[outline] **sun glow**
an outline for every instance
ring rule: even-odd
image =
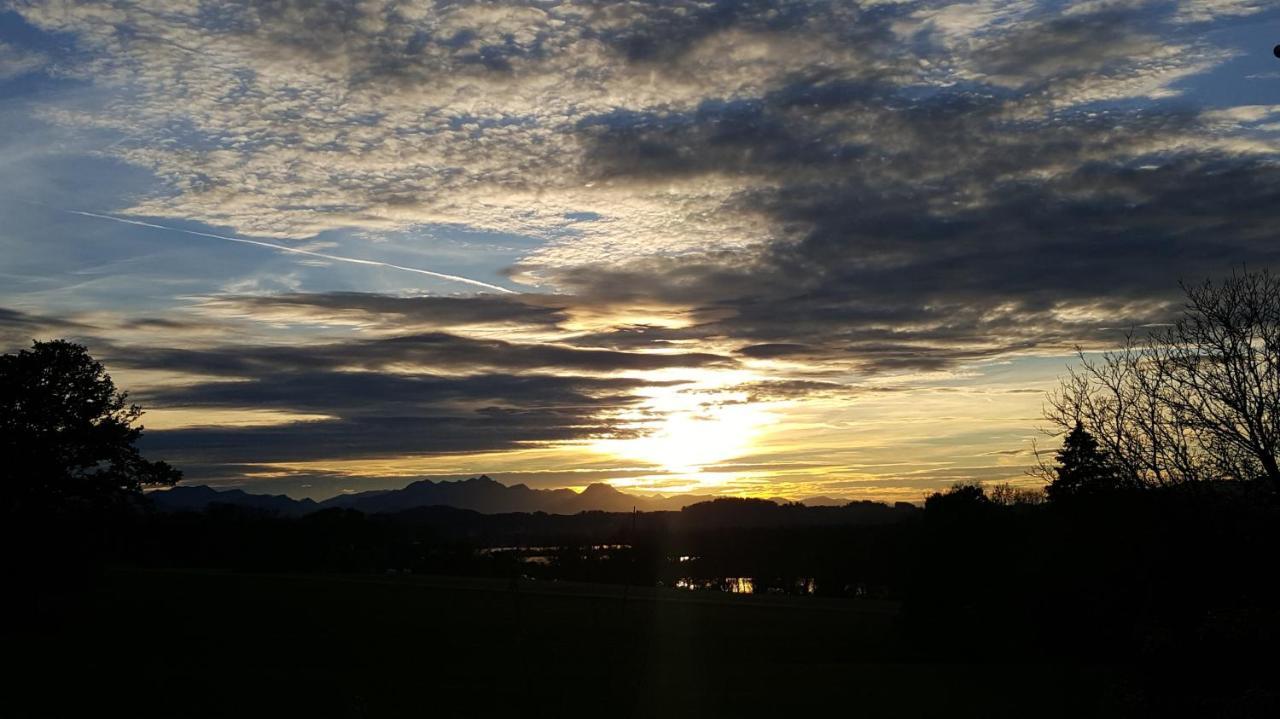
[[[641,436],[623,439],[606,439],[594,443],[593,449],[620,457],[652,464],[671,474],[698,473],[704,468],[748,453],[771,417],[765,406],[750,402],[747,392],[734,388],[748,379],[735,372],[704,373],[687,383],[654,388],[647,392],[647,399],[640,408],[629,413],[625,418],[648,430]]]

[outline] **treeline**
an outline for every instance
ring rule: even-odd
[[[690,506],[679,512],[546,514],[542,513],[485,514],[447,507],[427,507],[395,513],[367,514],[347,509],[331,509],[296,517],[230,505],[215,505],[203,511],[121,513],[109,542],[98,545],[107,560],[151,566],[220,568],[249,571],[459,574],[674,585],[678,579],[708,580],[727,576],[760,578],[762,589],[775,577],[780,588],[787,578],[822,578],[820,593],[837,595],[854,592],[854,585],[889,585],[882,571],[868,571],[869,562],[845,551],[852,546],[875,546],[899,524],[921,514],[915,505],[856,502],[843,507],[809,507],[746,499],[723,499]]]
[[[1280,580],[1267,568],[1280,541],[1280,505],[1242,494],[1237,486],[1226,483],[1152,489],[1036,505],[1002,506],[968,489],[950,493],[952,501],[930,501],[902,559],[911,567],[902,590],[905,623],[919,644],[955,657],[1024,654],[1055,657],[1167,660],[1172,657],[1243,656],[1271,645],[1280,635],[1280,614],[1276,609]]]

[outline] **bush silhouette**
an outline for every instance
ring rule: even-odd
[[[944,492],[934,493],[927,497],[925,503],[926,510],[935,513],[961,513],[984,510],[992,506],[992,502],[987,495],[985,487],[979,482],[957,482]]]

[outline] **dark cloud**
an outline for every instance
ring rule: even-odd
[[[981,43],[979,52],[975,53],[975,66],[981,73],[997,81],[1006,80],[1018,84],[1038,84],[1050,80],[1056,83],[1064,83],[1076,78],[1086,78],[1110,72],[1122,72],[1132,67],[1137,59],[1162,49],[1169,39],[1151,35],[1150,29],[1157,26],[1152,22],[1159,14],[1167,14],[1170,8],[1163,8],[1153,13],[1150,7],[1111,5],[1093,13],[1051,18],[1044,22],[1020,24],[989,42]]]
[[[208,382],[140,392],[138,396],[154,407],[246,407],[344,415],[352,417],[385,414],[403,415],[427,407],[536,407],[546,409],[561,407],[595,410],[626,404],[636,399],[628,393],[649,383],[633,379],[532,375],[485,374],[462,377],[315,370],[288,372],[267,372],[258,376],[234,381]]]
[[[46,340],[58,337],[73,338],[95,330],[92,326],[75,321],[50,317],[8,308],[0,307],[0,351],[10,352],[28,348],[33,340]]]
[[[812,348],[807,345],[792,343],[768,343],[745,346],[736,351],[742,355],[755,359],[769,359],[787,357],[805,356],[813,352]]]
[[[611,47],[629,62],[668,65],[677,63],[690,48],[711,35],[732,28],[763,32],[795,30],[806,26],[813,18],[806,10],[813,10],[796,4],[780,4],[771,0],[724,0],[717,2],[671,2],[663,0],[651,0],[632,4],[629,22],[601,33]],[[594,4],[603,12],[611,11],[609,0],[600,0]]]
[[[577,349],[546,344],[522,345],[435,333],[328,345],[281,347],[225,347],[200,350],[114,346],[105,354],[113,366],[226,377],[230,379],[140,390],[134,397],[149,408],[202,408],[266,410],[327,418],[271,426],[190,428],[147,432],[147,446],[162,456],[194,466],[231,462],[251,463],[500,450],[548,442],[626,436],[642,429],[643,419],[618,420],[619,411],[641,402],[636,390],[670,383],[616,377],[575,375],[572,371],[603,372],[723,364],[726,359],[715,355],[654,355]],[[556,374],[536,374],[539,368],[555,369]],[[427,367],[442,369],[446,374],[433,374]]]
[[[682,337],[734,338],[743,357],[845,360],[869,370],[931,369],[1018,352],[1054,350],[1109,341],[1123,328],[1164,321],[1176,306],[1178,279],[1220,274],[1239,264],[1261,267],[1280,265],[1271,209],[1280,204],[1280,169],[1273,156],[1234,149],[1209,118],[1176,101],[1152,102],[1142,109],[1096,105],[1122,74],[1160,75],[1142,55],[1173,46],[1195,56],[1194,37],[1176,28],[1156,43],[1150,12],[1145,25],[1125,24],[1113,7],[1099,12],[1034,19],[985,41],[970,70],[975,80],[923,91],[888,77],[803,78],[754,99],[709,102],[681,113],[613,113],[579,122],[592,176],[616,183],[651,183],[705,174],[752,177],[726,210],[761,216],[777,237],[763,247],[591,267],[556,268],[555,280],[581,297],[619,303],[664,300],[720,313]],[[1040,84],[1056,80],[1053,92],[1076,92],[1075,105],[1056,110]]]
[[[304,371],[315,368],[380,370],[401,369],[423,370],[434,369],[448,373],[473,373],[491,370],[526,370],[557,369],[584,372],[640,371],[677,367],[730,366],[735,362],[730,358],[708,353],[657,354],[584,349],[548,343],[513,343],[500,340],[478,339],[443,333],[424,333],[372,340],[284,347],[227,347],[195,350],[167,348],[115,348],[108,355],[114,363],[124,367],[155,369],[181,369],[187,372],[218,375],[252,375],[270,372]]]
[[[346,319],[358,319],[388,326],[449,328],[461,325],[508,324],[554,328],[566,319],[562,298],[534,296],[516,298],[486,295],[467,297],[430,296],[409,297],[350,292],[296,293],[261,296],[229,296],[208,299],[204,304],[221,310],[252,317],[279,314],[296,321],[326,321]]]
[[[749,402],[768,402],[800,399],[818,396],[852,396],[859,390],[843,383],[809,380],[767,380],[740,384],[729,387],[724,391],[735,392],[746,392]]]
[[[497,410],[444,416],[404,416],[384,415],[353,420],[319,420],[261,427],[227,428],[198,428],[152,431],[147,434],[147,445],[166,456],[175,456],[183,462],[221,461],[270,462],[312,459],[347,459],[374,456],[409,456],[455,452],[509,449],[523,444],[615,435],[616,427],[604,421],[591,422],[585,414],[548,410]]]
[[[698,332],[651,325],[626,324],[613,327],[606,331],[570,335],[564,339],[565,343],[577,346],[604,348],[619,350],[663,349],[678,348],[681,340],[696,339],[701,336]]]
[[[148,407],[216,408],[268,410],[319,415],[329,419],[290,422],[266,427],[198,427],[146,432],[146,446],[158,455],[189,465],[273,462],[382,456],[409,456],[471,451],[491,451],[558,441],[627,436],[639,430],[634,420],[616,420],[617,411],[640,401],[634,391],[648,384],[638,380],[531,375],[481,375],[469,377],[406,376],[369,372],[312,371],[263,375],[249,380],[204,383],[140,392],[136,397]]]
[[[180,320],[156,317],[142,317],[144,318],[127,319],[119,325],[123,329],[174,331],[196,330],[204,328],[207,324],[196,321]]]
[[[283,423],[269,426],[214,426],[146,431],[146,450],[192,469],[197,476],[226,477],[235,465],[502,450],[575,440],[630,436],[644,429],[641,389],[673,384],[607,375],[664,368],[733,366],[733,358],[707,353],[654,354],[471,338],[437,331],[358,341],[271,346],[224,345],[195,349],[124,344],[89,335],[90,349],[113,369],[142,369],[203,378],[186,384],[136,387],[132,397],[149,409],[202,409],[268,411],[281,413]],[[565,318],[561,309],[537,303],[539,298],[399,298],[360,294],[325,294],[231,299],[204,304],[263,318],[279,313],[302,320],[359,314],[385,324],[510,325],[525,330],[551,330]],[[143,318],[117,323],[130,332],[215,332],[218,324],[193,315],[176,318]],[[93,329],[71,322],[57,322],[11,310],[0,311],[0,326],[22,332],[63,328]],[[286,415],[308,415],[316,418],[291,422]],[[629,407],[632,411],[624,421],[618,414]]]
[[[555,442],[622,435],[613,424],[579,414],[549,411],[521,410],[454,416],[382,416],[348,420],[322,420],[262,427],[177,429],[147,432],[142,446],[148,451],[183,466],[220,465],[228,462],[261,463],[318,460],[339,460],[505,450]]]

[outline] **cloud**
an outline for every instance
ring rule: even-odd
[[[768,402],[801,399],[823,396],[851,397],[858,391],[845,383],[807,380],[763,380],[731,386],[726,391],[746,393],[747,402]]]
[[[19,349],[33,336],[70,335],[87,344],[151,414],[167,418],[145,435],[146,449],[207,477],[226,477],[237,465],[498,451],[596,439],[634,436],[655,419],[643,405],[648,390],[680,387],[681,381],[648,376],[662,370],[728,368],[736,365],[734,358],[708,353],[650,353],[580,348],[543,341],[523,343],[438,332],[403,333],[408,327],[443,324],[455,329],[520,328],[533,333],[553,330],[564,318],[561,309],[501,296],[396,298],[358,293],[230,298],[198,303],[194,312],[167,317],[122,317],[104,313],[56,321],[16,310],[0,309],[0,336]],[[324,342],[292,330],[295,325],[353,319],[399,332],[373,338]],[[262,320],[287,328],[272,345],[236,341]],[[253,317],[228,326],[228,316],[240,312]]]
[[[304,412],[368,416],[379,414],[392,415],[423,406],[471,406],[479,402],[485,407],[537,404],[539,409],[607,407],[609,402],[629,402],[627,391],[646,385],[642,380],[617,378],[590,378],[566,376],[492,374],[457,377],[318,370],[306,372],[263,373],[256,377],[241,377],[234,381],[204,382],[184,386],[150,390],[140,395],[157,407],[177,405],[187,407],[256,407]],[[606,399],[594,398],[595,391],[609,393]]]
[[[0,41],[0,81],[5,81],[40,70],[48,64],[48,58],[42,53],[17,47],[8,43]]]
[[[291,372],[320,367],[336,370],[352,369],[389,372],[439,371],[470,374],[496,370],[561,370],[597,373],[688,367],[729,367],[736,363],[730,358],[708,353],[647,353],[584,349],[547,343],[518,344],[494,339],[480,339],[436,332],[330,344],[310,343],[304,346],[250,347],[236,346],[202,349],[127,347],[108,349],[105,353],[117,366],[148,369],[180,368],[187,372],[214,375],[240,375],[264,371]]]
[[[82,63],[62,71],[107,86],[140,89],[131,102],[86,110],[49,106],[45,116],[57,122],[118,128],[123,135],[113,154],[158,172],[172,191],[137,203],[135,212],[228,225],[245,234],[301,238],[340,226],[387,228],[426,222],[450,222],[547,235],[585,236],[595,247],[633,250],[656,238],[694,248],[694,239],[729,244],[758,242],[772,236],[717,210],[744,189],[730,169],[685,178],[677,186],[615,186],[582,172],[583,147],[573,129],[630,113],[645,115],[685,112],[706,103],[748,101],[799,83],[872,82],[907,88],[945,88],[959,78],[992,78],[974,64],[995,64],[1001,79],[1010,67],[1037,68],[1041,78],[1063,68],[1099,74],[1088,86],[1123,85],[1111,71],[1129,54],[1129,77],[1163,77],[1142,54],[1160,23],[1130,12],[1143,33],[1128,33],[1101,15],[1041,19],[1034,3],[847,2],[575,3],[356,3],[236,2],[209,13],[156,2],[20,3],[23,18],[43,29],[72,34],[84,49]],[[1200,67],[1177,42],[1165,42],[1160,67]],[[958,42],[946,12],[971,18],[963,30],[982,42]],[[603,217],[585,228],[565,221],[565,214],[590,211]],[[1007,13],[1027,14],[1026,31],[1008,29]],[[1144,88],[1164,91],[1158,78]],[[565,241],[562,252],[583,244]]]
[[[564,308],[568,298],[530,296],[512,297],[482,296],[464,297],[430,296],[411,297],[351,292],[297,293],[251,296],[217,296],[204,299],[199,306],[209,314],[222,317],[238,317],[278,323],[305,323],[391,330],[401,333],[413,329],[442,329],[466,327],[528,328],[552,331],[570,318]]]
[[[144,450],[184,467],[190,467],[205,474],[226,475],[228,465],[323,460],[344,460],[508,450],[546,444],[624,435],[615,424],[583,413],[537,410],[482,410],[467,414],[325,420],[258,427],[213,427],[147,431],[142,442]]]
[[[412,451],[415,436],[431,451],[506,445],[484,433],[509,431],[513,442],[551,442],[610,430],[609,414],[592,400],[587,414],[546,416],[531,399],[552,374],[577,383],[672,370],[752,370],[769,381],[738,383],[752,401],[797,401],[863,386],[870,376],[949,372],[968,364],[1109,345],[1127,328],[1163,322],[1177,309],[1176,280],[1226,272],[1233,265],[1280,266],[1272,216],[1280,201],[1280,113],[1266,98],[1206,107],[1194,84],[1240,59],[1217,30],[1270,10],[1253,0],[921,0],[633,2],[227,2],[216,7],[159,1],[28,1],[14,6],[37,29],[65,37],[75,50],[46,70],[93,90],[38,101],[42,121],[114,137],[99,154],[153,172],[160,184],[112,211],[203,222],[288,244],[345,227],[374,243],[387,231],[439,225],[518,234],[529,247],[506,275],[530,291],[503,297],[416,297],[334,292],[246,296],[244,289],[186,299],[181,312],[141,318],[108,346],[113,363],[150,371],[173,368],[225,378],[153,399],[229,408],[257,401],[334,417],[270,430],[176,430],[164,440],[220,447],[255,441],[255,457],[339,454],[347,431],[355,454]],[[342,390],[388,406],[357,424],[358,408],[323,398]],[[633,391],[577,384],[581,394],[633,407]],[[483,414],[482,385],[515,392],[501,413]],[[158,341],[169,322],[195,345]],[[528,388],[509,383],[522,373],[537,378]],[[412,402],[433,392],[444,405]]]
[[[206,476],[224,476],[232,465],[498,451],[577,441],[634,436],[655,419],[642,405],[648,390],[680,386],[680,381],[649,377],[660,370],[734,367],[736,359],[711,353],[650,353],[578,348],[544,341],[521,343],[438,332],[403,333],[408,326],[444,323],[455,329],[513,325],[531,331],[555,327],[561,311],[512,298],[491,296],[396,298],[357,293],[236,297],[198,303],[196,313],[179,319],[124,321],[137,340],[127,345],[97,337],[90,340],[93,351],[112,368],[126,373],[162,373],[168,379],[137,385],[132,397],[153,412],[183,413],[184,427],[147,431],[146,448]],[[286,328],[277,344],[209,343],[207,332],[238,312]],[[372,338],[324,342],[292,330],[297,325],[355,318],[364,326],[399,327],[400,332]],[[186,337],[198,338],[194,347],[156,346],[141,342]],[[277,417],[271,422],[236,422],[236,412]],[[208,427],[192,421],[210,409]],[[223,330],[224,341],[237,334]]]
[[[830,13],[794,14],[784,23],[767,4],[733,11],[735,4],[659,3],[621,6],[611,3],[439,3],[229,3],[213,14],[156,2],[47,4],[36,2],[18,8],[28,21],[43,29],[77,36],[88,59],[66,72],[106,86],[142,89],[133,102],[88,111],[50,106],[45,116],[55,122],[118,128],[124,135],[112,153],[164,176],[173,192],[139,202],[132,210],[140,214],[201,219],[249,234],[302,238],[336,226],[397,227],[424,222],[459,222],[508,230],[547,232],[566,228],[565,213],[585,209],[574,195],[599,208],[621,199],[652,232],[675,221],[659,196],[581,191],[572,137],[562,130],[578,117],[626,106],[680,105],[704,96],[747,93],[828,53],[852,54],[810,33]]]
[[[93,331],[93,327],[76,321],[39,315],[15,309],[0,307],[0,351],[11,352],[29,348],[32,340],[46,340],[58,336],[73,336]]]
[[[501,450],[599,438],[631,436],[643,429],[643,419],[623,418],[621,412],[642,400],[636,391],[654,384],[640,379],[565,376],[541,374],[481,374],[466,376],[413,375],[331,369],[298,369],[280,366],[268,368],[244,368],[233,380],[203,381],[141,390],[133,396],[149,408],[278,410],[323,418],[255,426],[197,426],[147,431],[145,449],[206,474],[225,473],[227,465],[317,460],[345,460],[375,457],[398,457]],[[225,368],[173,359],[164,367],[192,371],[217,371]]]
[[[1106,157],[1133,157],[1225,140],[1222,130],[1171,131],[1136,138],[1127,126],[1178,118],[1064,114],[1098,102],[1177,97],[1177,82],[1229,57],[1181,25],[1256,12],[1258,2],[1057,2],[1022,0],[863,2],[640,2],[364,3],[233,2],[212,13],[155,1],[110,3],[86,1],[69,4],[21,3],[26,21],[79,39],[82,61],[62,71],[107,87],[136,89],[129,101],[89,110],[48,105],[43,116],[54,122],[117,128],[123,135],[111,154],[154,171],[167,182],[167,191],[137,201],[131,212],[202,220],[263,237],[302,238],[337,228],[392,229],[426,223],[454,223],[537,236],[547,243],[512,274],[518,279],[555,286],[564,270],[605,260],[613,264],[707,250],[760,252],[805,235],[805,217],[791,217],[776,204],[795,195],[844,204],[915,200],[933,212],[952,202],[977,211],[993,181],[1037,182]]]
[[[636,391],[654,385],[644,380],[541,375],[480,375],[465,377],[413,376],[347,371],[266,373],[246,380],[199,383],[142,392],[136,396],[149,407],[276,409],[324,416],[328,419],[277,423],[269,426],[212,426],[148,431],[143,442],[145,450],[192,469],[199,476],[223,478],[245,472],[248,464],[258,474],[279,463],[351,460],[502,451],[601,439],[633,437],[646,430],[646,419],[626,413],[643,399]]]

